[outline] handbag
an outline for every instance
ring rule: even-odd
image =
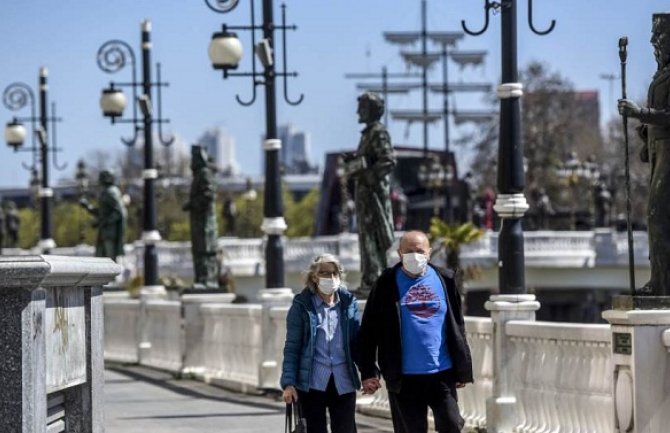
[[[285,433],[306,433],[306,422],[305,418],[303,418],[301,409],[300,404],[296,402],[297,403],[286,403],[286,410]]]

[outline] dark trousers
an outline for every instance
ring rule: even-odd
[[[330,425],[332,433],[356,433],[355,416],[356,392],[338,395],[333,376],[331,375],[326,391],[319,391],[312,389],[308,392],[298,391],[299,395],[299,401],[307,426],[307,433],[327,433],[326,409],[328,409],[330,417]]]
[[[459,411],[455,383],[451,369],[439,373],[420,375],[403,375],[399,393],[388,392],[393,424],[395,433],[426,433],[428,428],[428,406],[432,409],[435,422],[435,430],[439,433],[460,433],[464,423]]]

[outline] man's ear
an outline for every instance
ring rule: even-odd
[[[400,259],[401,261],[402,259],[402,254],[400,249],[398,249],[397,252]]]

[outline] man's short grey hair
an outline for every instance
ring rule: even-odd
[[[331,263],[335,264],[339,274],[341,282],[344,283],[345,278],[346,274],[337,256],[327,253],[316,256],[314,260],[310,264],[308,268],[304,271],[305,275],[305,284],[312,292],[316,292],[317,286],[312,280],[318,271],[321,264],[324,263]]]

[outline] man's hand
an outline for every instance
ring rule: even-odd
[[[284,389],[283,393],[283,397],[284,401],[288,404],[299,401],[298,400],[298,394],[295,388],[294,387],[289,385]]]
[[[639,118],[641,110],[640,106],[633,101],[628,99],[618,99],[618,110],[621,115],[623,115],[634,118]]]
[[[458,382],[457,381],[455,385],[457,389],[458,388],[463,388],[467,385],[464,383]]]
[[[363,394],[367,395],[368,394],[373,394],[379,389],[382,387],[380,382],[378,378],[369,378],[364,380],[362,384],[363,390]]]

